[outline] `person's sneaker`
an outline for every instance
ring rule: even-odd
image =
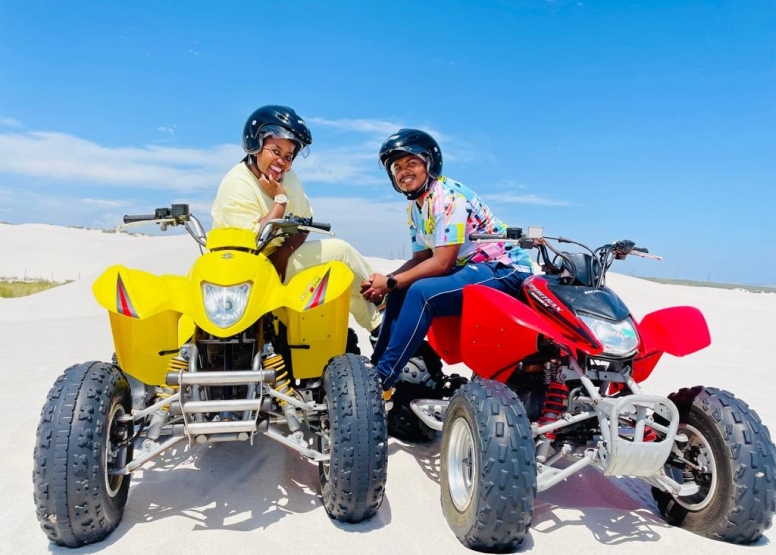
[[[396,388],[392,387],[382,391],[383,398],[385,405],[385,410],[387,414],[393,407],[392,396]]]

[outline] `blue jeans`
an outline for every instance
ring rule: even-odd
[[[471,264],[456,268],[449,275],[419,279],[407,289],[391,291],[388,296],[380,332],[371,360],[381,379],[384,390],[392,387],[402,369],[417,350],[429,331],[434,317],[457,315],[462,312],[463,292],[464,285],[481,284],[514,295],[518,293],[523,280],[530,275],[501,263],[492,262]]]

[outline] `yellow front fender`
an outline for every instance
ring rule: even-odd
[[[282,311],[281,318],[288,327],[288,341],[291,352],[294,377],[298,379],[319,377],[328,362],[332,357],[343,354],[346,346],[350,297],[350,286],[354,277],[352,271],[342,262],[335,261],[307,269],[292,278],[284,288],[286,310]]]
[[[164,386],[164,377],[170,359],[191,334],[191,326],[187,331],[188,337],[179,337],[180,317],[187,311],[188,303],[186,296],[186,278],[179,276],[156,276],[147,272],[129,269],[123,266],[111,266],[94,283],[92,289],[97,302],[108,311],[117,359],[122,369],[145,383]]]

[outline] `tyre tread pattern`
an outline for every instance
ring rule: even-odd
[[[661,513],[670,524],[684,527],[709,538],[737,544],[748,544],[759,540],[767,529],[771,527],[776,508],[776,450],[767,428],[754,410],[731,393],[720,389],[698,386],[691,388],[684,388],[668,396],[679,408],[681,414],[686,414],[693,405],[712,420],[717,430],[727,445],[729,460],[720,462],[731,464],[733,488],[728,499],[718,501],[729,510],[714,522],[690,513],[676,502],[671,495],[656,488],[652,490]]]
[[[481,444],[474,446],[480,450],[482,464],[479,477],[474,477],[481,485],[478,499],[473,499],[477,509],[475,522],[469,530],[462,530],[457,533],[459,540],[468,547],[479,551],[496,552],[513,551],[521,544],[527,535],[531,522],[537,490],[537,472],[535,458],[535,448],[529,420],[522,404],[513,391],[503,384],[489,380],[477,380],[462,386],[454,396],[461,396],[474,410]]]
[[[335,358],[329,363],[324,378],[330,411],[330,463],[328,480],[321,476],[322,495],[325,508],[330,517],[343,522],[356,523],[374,517],[383,500],[387,475],[387,435],[384,403],[378,378],[374,369],[367,365],[367,359],[353,354],[346,354]]]
[[[106,487],[101,460],[106,430],[105,420],[110,410],[112,397],[118,393],[129,410],[131,404],[128,384],[119,371],[108,364],[97,362],[90,362],[69,367],[54,383],[43,406],[36,434],[33,471],[34,497],[37,518],[43,531],[52,542],[69,547],[77,547],[101,541],[116,528],[122,516],[129,485],[129,475],[125,476],[120,490],[115,498],[106,503]]]

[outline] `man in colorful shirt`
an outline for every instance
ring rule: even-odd
[[[497,218],[472,190],[453,180],[442,176],[442,154],[437,142],[425,132],[413,129],[403,129],[387,139],[380,149],[380,162],[386,170],[394,188],[409,199],[408,216],[414,256],[390,275],[373,274],[360,285],[365,299],[377,302],[387,295],[386,310],[371,360],[379,374],[387,398],[401,370],[417,350],[428,332],[434,317],[461,314],[464,285],[480,284],[516,295],[523,281],[531,272],[531,260],[524,250],[496,242],[475,243],[469,240],[470,233],[505,233],[506,225]]]

